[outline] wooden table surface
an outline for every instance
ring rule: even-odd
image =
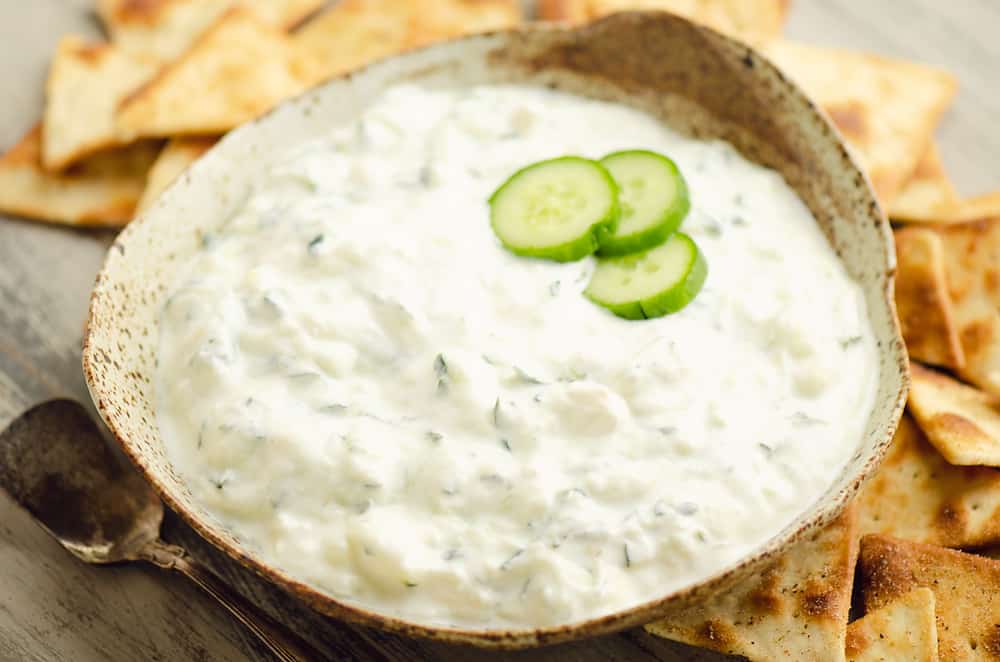
[[[0,662],[62,661],[87,662],[271,660],[240,626],[184,580],[147,567],[91,568],[70,557],[6,496],[0,492]],[[1000,155],[1000,130],[993,125],[1000,114],[1000,3],[995,0],[879,0],[795,0],[787,31],[790,37],[819,44],[855,48],[926,61],[950,69],[960,78],[960,96],[938,131],[945,162],[963,194],[981,193],[1000,184],[996,169]],[[0,427],[34,403],[56,396],[69,396],[90,403],[80,370],[81,333],[90,286],[113,235],[0,218]],[[168,517],[165,534],[169,540],[185,544],[233,584],[330,653],[330,659],[453,660],[488,661],[557,659],[571,661],[720,659],[636,631],[582,643],[522,653],[491,653],[402,639],[375,632],[358,630],[307,612],[205,547],[177,518]],[[97,34],[97,25],[88,12],[93,0],[0,0],[0,151],[7,149],[40,115],[43,81],[49,56],[60,36],[69,31]]]

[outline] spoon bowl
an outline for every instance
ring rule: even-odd
[[[138,560],[137,554],[158,538],[164,512],[162,502],[137,472],[112,451],[89,415],[80,404],[69,400],[53,400],[35,407],[19,418],[0,435],[0,484],[38,520],[66,549],[85,562],[101,564]]]

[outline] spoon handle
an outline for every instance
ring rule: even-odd
[[[193,559],[183,548],[156,540],[139,552],[138,557],[159,567],[178,571],[190,579],[229,611],[233,616],[247,627],[282,662],[313,662],[326,659],[310,645],[286,627],[280,624],[229,586],[210,570]]]

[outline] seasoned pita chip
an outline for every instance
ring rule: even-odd
[[[764,52],[824,109],[838,128],[867,172],[883,205],[890,208],[897,194],[914,173],[919,161],[930,145],[933,130],[956,91],[956,81],[949,73],[920,64],[885,58],[870,54],[810,46],[777,39],[765,47]]]
[[[97,0],[97,11],[116,45],[127,51],[163,61],[170,60],[184,52],[193,42],[229,8],[238,3],[255,11],[264,20],[277,27],[287,28],[297,24],[322,6],[325,0],[231,0]]]
[[[618,11],[637,10],[663,10],[678,14],[732,36],[753,42],[763,42],[779,36],[782,31],[789,4],[788,0],[539,0],[538,9],[540,18],[575,23],[586,22]]]
[[[170,137],[186,135],[220,134],[257,117],[281,101],[301,91],[306,86],[294,75],[287,37],[280,31],[264,23],[251,12],[237,8],[227,12],[180,58],[163,69],[155,78],[126,99],[119,109],[117,120],[126,131],[140,137]]]
[[[939,658],[933,592],[926,588],[918,588],[883,607],[850,624],[847,629],[847,657],[850,662],[937,662]]]
[[[932,222],[948,214],[958,204],[959,196],[944,168],[937,145],[933,141],[919,161],[913,174],[892,201],[888,209],[889,215],[893,220],[915,222]]]
[[[159,67],[156,62],[126,52],[108,43],[91,43],[73,35],[62,38],[50,69],[46,89],[46,104],[43,125],[43,143],[42,162],[47,170],[57,172],[77,161],[96,152],[131,142],[132,137],[118,126],[115,115],[119,101],[152,77]]]
[[[406,0],[344,0],[306,25],[293,37],[300,68],[306,78],[314,82],[353,70],[383,57],[431,43],[468,34],[512,27],[521,21],[521,12],[518,0],[427,0],[417,3]]]
[[[853,506],[830,525],[799,542],[764,571],[740,585],[694,607],[681,609],[646,627],[651,634],[731,655],[741,655],[755,661],[820,659],[827,660],[844,660],[845,636],[857,551],[857,525],[856,512]]]
[[[137,208],[137,212],[141,212],[148,208],[173,182],[173,181],[217,142],[217,138],[186,138],[171,140],[160,154],[149,172],[146,186]]]
[[[963,384],[941,373],[913,364],[911,368],[911,386],[908,405],[915,418],[931,442],[951,464],[962,466],[981,466],[1000,467],[1000,398]]]
[[[921,228],[907,228],[894,232],[897,256],[897,271],[895,299],[904,339],[911,357],[927,363],[958,369],[964,366],[965,362],[946,279],[943,247],[940,237],[932,230]]]
[[[864,486],[858,496],[859,528],[862,534],[878,533],[948,547],[972,547],[1000,543],[1000,471],[992,468],[953,466],[931,445],[924,434],[909,415],[904,415],[888,452],[877,472]]]
[[[159,149],[155,144],[140,144],[95,156],[80,163],[61,174],[52,174],[43,170],[41,163],[41,125],[34,128],[14,147],[0,159],[0,211],[11,214],[39,220],[72,225],[120,227],[128,223],[143,189],[147,173]]]
[[[860,571],[862,591],[866,612],[878,610],[919,587],[929,588],[934,592],[938,642],[940,659],[952,662],[995,661],[1000,655],[1000,561],[938,547],[869,534],[861,540]]]
[[[995,395],[1000,396],[1000,218],[993,220],[940,227],[936,229],[941,239],[944,252],[945,271],[956,324],[966,363],[957,371],[963,379]]]

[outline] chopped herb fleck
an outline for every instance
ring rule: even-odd
[[[424,434],[426,438],[433,443],[438,444],[443,438],[443,434],[433,431],[428,431]]]
[[[738,215],[733,217],[732,222],[733,226],[745,226],[750,225],[746,218],[740,215]]]
[[[850,347],[862,342],[863,338],[862,336],[853,336],[848,338],[842,339],[840,342],[842,348],[846,350]]]
[[[501,406],[500,399],[501,398],[497,397],[493,409],[492,418],[494,426],[498,428],[501,426],[500,420]]]
[[[323,406],[319,410],[321,413],[337,415],[340,415],[346,412],[348,408],[347,405],[336,403],[332,404]]]
[[[549,285],[548,290],[550,295],[554,297],[558,296],[560,291],[561,285],[561,280],[555,280]]]
[[[325,238],[323,234],[319,234],[308,242],[307,248],[310,253],[315,253],[319,245],[323,243]]]
[[[202,236],[201,242],[202,248],[207,249],[211,249],[215,243],[216,239],[215,235],[211,234],[206,234]]]
[[[443,558],[444,560],[449,561],[462,558],[462,554],[460,550],[456,549],[449,549],[444,553]]]
[[[253,397],[249,397],[245,400],[244,405],[247,407],[251,407],[254,403],[254,399]]]
[[[367,482],[362,485],[367,489],[379,489],[383,486],[381,484],[372,482]]]
[[[433,365],[434,372],[437,377],[437,389],[439,393],[446,392],[448,387],[448,366],[442,354],[438,354],[435,358]]]
[[[525,551],[524,548],[519,549],[505,561],[501,564],[500,569],[505,571],[509,568],[511,563],[519,557]]]
[[[222,475],[215,477],[209,479],[212,484],[217,488],[215,489],[221,490],[231,481],[231,477],[228,473],[223,473]]]
[[[677,427],[673,426],[666,426],[658,428],[658,429],[661,434],[668,436],[675,434],[677,431]]]
[[[541,403],[543,399],[542,394],[538,393],[533,396],[533,401],[536,403]]]
[[[690,502],[681,502],[675,506],[675,510],[681,515],[687,516],[691,516],[697,513],[699,509],[697,504]]]
[[[774,452],[774,448],[766,443],[760,442],[759,441],[758,446],[764,453],[767,457],[771,457]]]
[[[744,196],[739,193],[733,196],[733,204],[740,207],[744,206]]]
[[[655,516],[660,517],[664,516],[667,512],[667,506],[663,500],[658,500],[653,507],[653,512]]]
[[[512,448],[510,443],[507,439],[503,438],[502,440],[501,438],[501,443],[505,450],[509,452],[512,452]]]
[[[705,226],[705,232],[708,236],[717,238],[721,236],[723,232],[723,228],[721,224],[713,219],[709,219],[707,224]]]
[[[520,596],[523,598],[526,593],[533,578],[529,576],[525,581],[521,589]]]
[[[406,580],[405,582],[404,580],[404,585],[408,588],[416,588],[419,584],[412,582],[408,580]]]
[[[702,531],[697,531],[695,535],[698,541],[702,542],[706,542],[707,538],[706,534]]]
[[[629,552],[629,548],[627,542],[623,546],[623,548],[625,565],[626,569],[631,567],[631,560]]]

